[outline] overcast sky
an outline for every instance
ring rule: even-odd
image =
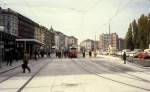
[[[52,27],[50,26],[52,25],[55,30],[60,31],[67,35],[72,35],[78,38],[80,42],[81,41],[84,40],[88,38],[93,39],[95,39],[95,34],[98,40],[98,36],[102,33],[108,33],[108,23],[109,19],[111,19],[110,23],[111,27],[111,32],[116,32],[119,36],[120,37],[124,38],[126,32],[128,28],[129,23],[133,20],[139,18],[141,14],[149,15],[147,14],[150,13],[150,1],[148,0],[5,0],[1,1],[1,6],[4,8],[11,8],[16,11],[30,18],[34,21],[48,28]]]

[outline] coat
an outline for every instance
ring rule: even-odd
[[[123,55],[123,60],[126,60],[126,52],[124,52]]]

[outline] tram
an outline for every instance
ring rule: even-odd
[[[77,58],[77,47],[73,46],[72,45],[69,49],[68,56],[70,58]]]

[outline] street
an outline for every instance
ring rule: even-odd
[[[149,92],[150,90],[150,86],[149,88],[150,82],[150,68],[146,68],[135,65],[130,63],[124,64],[123,65],[123,61],[116,60],[104,57],[94,58],[90,58],[86,57],[88,58],[72,58],[74,59],[62,58],[63,59],[52,58],[50,59],[48,58],[32,63],[29,65],[32,71],[29,74],[27,70],[26,73],[22,73],[21,67],[15,69],[2,74],[1,73],[0,80],[0,92]]]

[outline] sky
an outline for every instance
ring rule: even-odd
[[[80,42],[86,39],[91,39],[95,40],[95,36],[97,41],[98,40],[101,33],[108,33],[109,31],[109,23],[110,25],[110,31],[114,33],[115,32],[120,36],[118,37],[124,38],[128,28],[130,21],[131,23],[134,19],[138,19],[142,13],[143,14],[148,15],[149,12],[150,14],[150,0],[0,0],[0,5],[4,8],[10,8],[29,18],[30,18],[34,21],[48,28],[52,27],[57,31],[59,31],[67,35],[74,36],[78,38]]]

